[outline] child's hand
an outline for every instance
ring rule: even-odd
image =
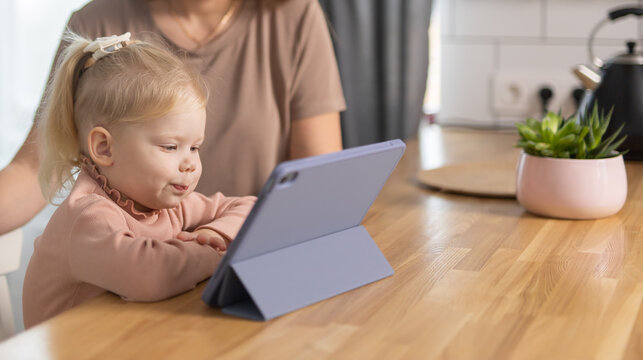
[[[203,228],[192,232],[182,231],[177,235],[177,239],[185,241],[195,241],[203,245],[208,245],[221,252],[227,250],[227,244],[224,238],[219,234],[212,230]]]

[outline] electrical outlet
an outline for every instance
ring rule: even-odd
[[[576,110],[576,104],[572,94],[574,90],[580,87],[580,83],[571,73],[549,72],[534,72],[532,68],[521,70],[498,72],[493,76],[492,85],[492,109],[499,121],[519,121],[529,117],[543,117],[542,101],[539,93],[542,88],[549,88],[553,93],[547,107],[548,111],[556,112],[561,111],[564,117],[571,116]]]

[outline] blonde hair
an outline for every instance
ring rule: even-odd
[[[164,48],[141,41],[131,41],[123,48],[107,55],[92,63],[91,54],[82,51],[91,41],[78,35],[68,32],[63,39],[68,45],[63,52],[47,94],[40,127],[40,134],[43,145],[39,175],[40,186],[44,196],[51,204],[62,189],[68,190],[74,183],[73,176],[81,166],[82,136],[96,126],[110,127],[136,121],[142,121],[167,115],[177,104],[203,109],[207,101],[207,90],[203,81],[182,61]]]

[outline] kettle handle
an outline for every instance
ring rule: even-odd
[[[594,56],[593,45],[595,36],[599,29],[608,22],[613,21],[628,15],[632,15],[639,16],[643,15],[643,8],[639,7],[624,7],[620,8],[617,8],[608,12],[608,16],[596,25],[592,30],[590,34],[590,38],[588,44],[588,51],[590,60],[596,67],[600,68],[604,65],[604,61],[595,55]]]
[[[629,7],[625,7],[627,8],[618,8],[613,10],[608,13],[608,18],[613,21],[624,16],[629,15],[634,15],[639,16],[643,15],[643,8],[635,7],[636,8]]]

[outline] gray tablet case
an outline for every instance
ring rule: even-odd
[[[202,298],[208,305],[221,307],[224,313],[255,320],[267,320],[391,275],[393,270],[368,233],[360,223],[404,152],[405,145],[400,139],[344,150],[340,152],[281,163],[276,167],[260,193],[256,203],[205,289]]]

